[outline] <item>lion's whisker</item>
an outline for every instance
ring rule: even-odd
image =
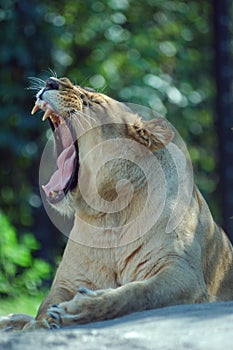
[[[84,117],[81,113],[78,112],[77,114],[81,117],[82,117],[85,122],[86,122],[91,129],[92,125],[88,119]]]
[[[80,111],[76,112],[79,114],[84,118],[89,118],[89,119],[94,121],[96,123],[97,122],[96,119],[92,117],[86,113],[84,113]]]
[[[84,127],[81,122],[79,118],[74,118],[74,115],[71,114],[71,112],[68,113],[70,113],[71,123],[74,123],[72,122],[77,123],[78,123],[82,130],[85,130]]]
[[[29,77],[30,85],[28,88],[28,90],[38,90],[38,91],[43,88],[45,87],[46,83],[42,79],[35,77]]]
[[[88,117],[81,112],[80,111],[76,111],[74,115],[73,114],[73,118],[75,116],[77,120],[81,121],[80,120],[79,116],[80,118],[81,116],[86,123],[87,123],[90,128],[92,127],[92,123],[91,125],[90,121],[88,121],[86,117]]]
[[[57,78],[57,75],[55,71],[49,67],[48,70],[48,72],[52,74],[52,77]]]

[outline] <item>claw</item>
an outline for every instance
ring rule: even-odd
[[[82,294],[93,296],[97,296],[97,295],[96,291],[93,291],[85,287],[80,287],[78,290],[79,293]]]
[[[47,315],[54,319],[56,322],[60,322],[61,320],[61,314],[60,316],[61,311],[63,310],[56,305],[51,305],[47,310]]]
[[[50,324],[50,329],[60,329],[61,327],[57,324],[54,323]]]
[[[47,314],[52,318],[57,321],[61,320],[60,319],[60,316],[56,313],[48,311]]]
[[[88,288],[84,287],[80,287],[78,290],[79,293],[84,294],[89,294],[87,293],[91,292]]]

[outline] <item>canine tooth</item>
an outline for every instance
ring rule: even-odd
[[[35,114],[38,109],[40,108],[38,102],[39,101],[36,101],[34,106],[31,112],[31,115]]]
[[[54,124],[57,120],[57,119],[52,113],[50,116],[50,118]]]
[[[47,109],[44,114],[42,120],[43,121],[44,121],[50,116],[51,112],[51,110],[49,109]]]
[[[43,109],[45,107],[46,103],[47,102],[43,101],[40,103],[40,108]]]
[[[54,198],[57,196],[57,192],[55,191],[51,191],[50,194],[51,197]]]

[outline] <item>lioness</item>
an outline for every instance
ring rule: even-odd
[[[190,200],[185,204],[168,230],[168,222],[174,212],[178,197],[177,186],[179,168],[187,169],[183,159],[177,151],[175,162],[171,155],[171,147],[175,147],[174,131],[168,122],[161,118],[145,121],[127,106],[91,89],[73,85],[68,79],[51,77],[37,94],[37,98],[32,114],[41,108],[44,112],[43,120],[48,119],[55,134],[57,154],[57,168],[43,189],[50,204],[64,215],[75,214],[75,221],[62,260],[55,277],[50,292],[41,305],[35,319],[25,315],[10,315],[1,319],[1,328],[14,329],[53,328],[109,319],[137,311],[177,304],[202,302],[233,299],[233,248],[223,230],[216,225],[205,201],[195,186],[189,186]],[[102,157],[107,161],[102,164]]]

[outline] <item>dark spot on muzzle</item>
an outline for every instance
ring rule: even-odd
[[[52,90],[57,90],[59,89],[59,85],[58,82],[50,78],[46,81],[46,85],[45,88],[44,88],[39,96],[39,99],[42,99],[43,94],[45,91]]]
[[[59,85],[58,82],[50,78],[50,80],[49,78],[46,82],[46,85],[45,90],[57,90],[59,89]]]

